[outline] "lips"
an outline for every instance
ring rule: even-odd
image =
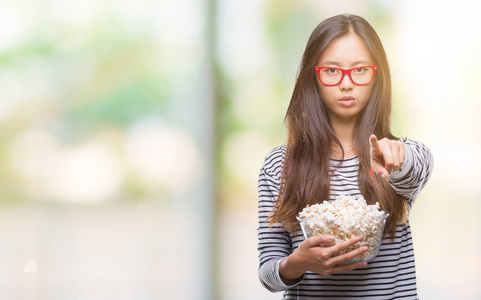
[[[339,103],[343,106],[344,106],[348,107],[353,105],[355,102],[355,98],[354,98],[350,96],[345,96],[339,99]]]

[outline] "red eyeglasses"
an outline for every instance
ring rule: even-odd
[[[348,75],[352,82],[357,85],[366,85],[372,82],[378,67],[377,65],[373,66],[362,66],[350,69],[343,69],[332,67],[315,67],[315,71],[317,72],[320,82],[324,85],[329,86],[336,86],[341,82],[345,75]]]

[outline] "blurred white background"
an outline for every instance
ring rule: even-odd
[[[280,299],[282,294],[272,294],[261,286],[257,277],[257,175],[267,152],[285,142],[284,118],[305,44],[315,26],[329,16],[347,12],[363,16],[378,31],[391,63],[393,84],[393,133],[423,142],[433,151],[435,162],[434,174],[414,206],[411,216],[417,265],[418,291],[421,299],[481,299],[481,210],[480,163],[481,137],[480,104],[481,84],[481,5],[473,0],[451,2],[377,1],[248,1],[140,0],[133,2],[108,0],[62,1],[7,0],[0,3],[0,166],[0,299]]]

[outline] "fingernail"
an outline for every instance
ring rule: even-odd
[[[368,247],[363,247],[362,251],[364,252],[368,251]]]
[[[363,262],[362,265],[363,267],[367,266],[367,262]]]

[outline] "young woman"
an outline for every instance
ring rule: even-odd
[[[259,274],[261,283],[271,292],[284,291],[284,299],[331,298],[355,299],[362,297],[369,299],[417,299],[416,280],[413,247],[408,217],[412,204],[431,175],[433,164],[431,151],[419,142],[405,138],[399,139],[390,133],[391,83],[389,66],[381,41],[372,27],[362,17],[346,14],[332,17],[319,24],[312,33],[306,46],[295,87],[286,116],[288,135],[287,144],[276,148],[267,155],[259,177],[259,226],[258,230]],[[354,238],[331,247],[322,247],[331,242],[333,237],[321,236],[304,239],[295,216],[307,205],[335,199],[341,194],[350,195],[356,198],[363,196],[369,204],[380,203],[382,208],[390,213],[385,226],[385,233],[378,256],[369,262],[345,263],[368,249],[363,247],[340,255],[342,250],[357,243],[360,239]]]

